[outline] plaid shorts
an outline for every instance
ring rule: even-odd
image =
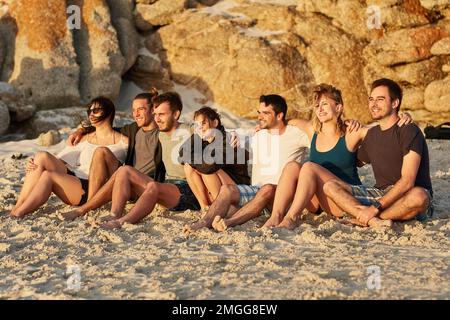
[[[363,185],[352,185],[351,187],[353,196],[363,205],[370,206],[374,204],[392,188],[393,186],[388,187],[384,190],[373,187],[367,187]],[[430,191],[424,188],[429,198],[429,204],[426,210],[417,214],[415,219],[419,221],[423,221],[427,220],[431,218],[434,210],[432,202],[432,197]]]
[[[237,188],[240,194],[240,197],[238,205],[240,207],[242,207],[255,198],[255,197],[257,193],[261,188],[261,186],[250,185],[246,185],[240,184],[242,185],[236,185]],[[271,214],[270,213],[268,209],[264,208],[262,212],[262,214],[267,215]]]

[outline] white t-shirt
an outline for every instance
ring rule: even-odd
[[[271,133],[266,129],[258,131],[251,139],[252,165],[252,174],[251,181],[252,185],[259,186],[266,184],[277,184],[283,169],[286,164],[291,161],[303,162],[306,153],[306,149],[310,147],[310,142],[306,133],[295,126],[287,125],[285,132],[281,135]]]

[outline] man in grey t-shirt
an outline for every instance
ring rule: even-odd
[[[162,156],[166,171],[166,178],[165,183],[157,182],[133,168],[126,170],[119,170],[113,192],[111,212],[117,218],[102,225],[102,227],[110,229],[120,228],[123,223],[136,223],[152,212],[157,203],[173,211],[183,211],[187,209],[198,210],[200,207],[186,180],[183,165],[178,162],[178,151],[183,142],[191,136],[192,132],[188,126],[178,122],[182,109],[181,99],[176,92],[167,92],[153,99],[155,120],[159,128],[159,138],[162,148]],[[126,215],[122,216],[126,203],[132,194],[138,195],[138,199],[135,205]]]

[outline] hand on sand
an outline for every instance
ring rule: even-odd
[[[228,229],[228,227],[224,219],[219,216],[216,216],[213,221],[212,224],[213,229],[217,231],[218,232],[223,232]]]

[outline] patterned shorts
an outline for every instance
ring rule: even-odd
[[[165,183],[169,183],[173,184],[177,186],[180,192],[180,198],[178,204],[174,207],[169,209],[172,211],[184,211],[189,209],[192,210],[200,210],[200,206],[196,198],[188,184],[186,180],[173,180],[167,179],[169,180],[165,180]]]
[[[246,185],[240,184],[242,185],[236,185],[237,189],[239,190],[240,196],[238,207],[242,207],[255,198],[255,197],[257,193],[261,188],[261,186],[250,185]],[[261,213],[266,215],[270,214],[269,210],[265,207]]]
[[[393,186],[391,186],[383,190],[373,187],[367,187],[363,185],[352,185],[351,187],[353,196],[363,205],[370,206],[376,203],[376,201],[386,194]],[[429,198],[429,204],[426,210],[417,214],[415,219],[419,221],[424,221],[429,219],[432,217],[434,210],[432,202],[432,197],[430,191],[424,188]]]

